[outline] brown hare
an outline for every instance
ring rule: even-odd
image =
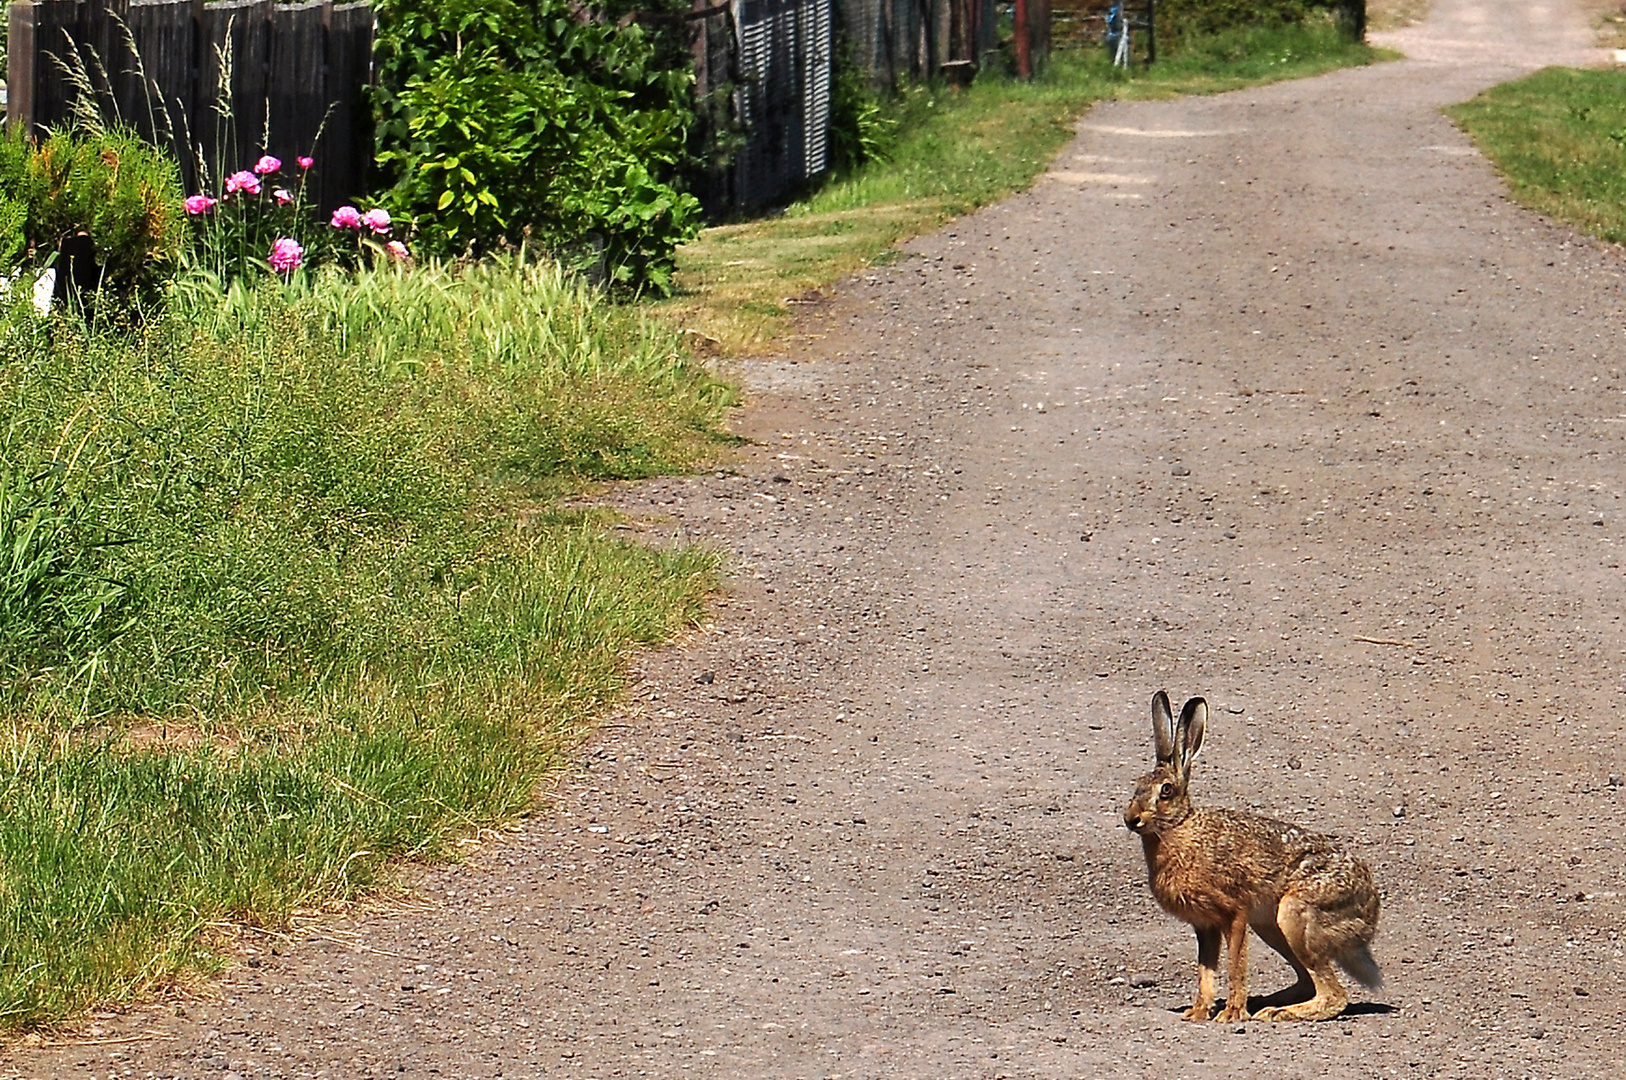
[[[1190,768],[1202,745],[1207,716],[1207,702],[1200,696],[1187,701],[1175,726],[1166,693],[1159,691],[1152,700],[1156,769],[1140,778],[1124,815],[1126,826],[1141,837],[1152,891],[1162,908],[1194,927],[1198,944],[1199,980],[1196,1000],[1184,1014],[1186,1020],[1207,1020],[1214,1002],[1221,940],[1228,945],[1228,994],[1215,1020],[1226,1023],[1248,1019],[1248,926],[1295,969],[1299,982],[1276,995],[1252,1017],[1261,1020],[1325,1020],[1341,1014],[1350,998],[1334,969],[1335,963],[1365,987],[1381,986],[1381,974],[1369,950],[1378,924],[1380,898],[1368,866],[1327,837],[1251,813],[1193,807],[1188,791]]]

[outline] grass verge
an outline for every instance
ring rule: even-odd
[[[1092,103],[1108,97],[1143,98],[1217,92],[1372,62],[1380,52],[1345,40],[1330,26],[1245,30],[1190,42],[1177,56],[1128,76],[1112,68],[1100,51],[1058,54],[1042,77],[1028,83],[993,78],[980,80],[963,92],[924,87],[907,93],[893,105],[900,132],[886,161],[875,161],[827,184],[775,217],[712,228],[679,251],[678,295],[653,308],[725,354],[745,353],[760,346],[786,325],[788,301],[882,259],[899,242],[1028,186],[1072,135],[1072,125]]]
[[[552,497],[593,480],[683,469],[714,452],[728,390],[686,359],[670,329],[600,300],[547,267],[507,261],[461,271],[392,269],[219,295],[185,289],[137,331],[104,331],[12,313],[0,373],[0,693],[6,702],[0,777],[0,1029],[46,1024],[93,1004],[137,995],[210,965],[207,928],[222,921],[266,926],[369,885],[392,858],[436,856],[478,824],[518,812],[583,724],[617,693],[627,650],[666,638],[698,618],[717,569],[713,555],[690,549],[659,551],[618,540],[602,515],[552,510]]]
[[[1591,234],[1616,243],[1626,243],[1626,71],[1549,68],[1515,81],[1493,87],[1467,102],[1445,110],[1507,179],[1513,198],[1529,208],[1573,224]]]

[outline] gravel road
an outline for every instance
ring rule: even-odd
[[[42,1078],[665,1077],[1605,1076],[1620,1062],[1623,910],[1626,470],[1621,253],[1525,214],[1438,108],[1542,61],[1588,62],[1586,28],[1561,5],[1438,0],[1432,20],[1395,38],[1416,59],[1219,97],[1100,106],[1034,189],[908,246],[906,257],[813,303],[784,355],[740,365],[755,400],[738,425],[755,440],[733,470],[618,491],[637,531],[713,542],[731,554],[732,582],[712,625],[640,660],[637,692],[524,830],[485,838],[466,866],[423,872],[418,903],[255,944],[210,999],[104,1016],[71,1044],[0,1052],[0,1073]],[[1261,809],[1340,836],[1373,865],[1385,895],[1376,953],[1388,983],[1337,1021],[1314,1025],[1180,1023],[1196,981],[1192,932],[1156,910],[1121,809],[1151,755],[1147,701],[1158,687],[1215,705],[1194,787],[1199,802]],[[1287,967],[1256,945],[1253,984],[1261,994],[1288,982]]]

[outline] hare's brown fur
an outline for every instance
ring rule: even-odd
[[[1247,932],[1249,925],[1296,970],[1299,982],[1271,998],[1253,1018],[1315,1020],[1337,1016],[1350,1000],[1333,967],[1337,965],[1368,987],[1381,984],[1381,976],[1368,950],[1379,922],[1379,897],[1369,867],[1325,836],[1251,813],[1193,807],[1188,794],[1190,765],[1200,748],[1206,722],[1207,706],[1201,697],[1188,700],[1174,728],[1167,697],[1160,691],[1152,703],[1158,767],[1140,779],[1124,816],[1127,827],[1141,836],[1153,895],[1164,909],[1193,926],[1198,940],[1199,980],[1197,997],[1184,1018],[1208,1019],[1215,997],[1220,943],[1228,945],[1228,995],[1216,1019],[1227,1023],[1247,1019]]]

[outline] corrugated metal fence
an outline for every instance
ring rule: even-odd
[[[735,204],[751,206],[772,202],[826,170],[833,49],[831,12],[828,0],[742,0],[738,6],[738,65],[737,110],[747,138],[732,167]]]
[[[364,193],[372,149],[370,110],[364,93],[370,77],[373,12],[366,2],[336,3],[326,0],[288,4],[252,0],[37,0],[10,5],[8,120],[34,130],[69,119],[77,91],[62,65],[80,66],[97,92],[102,115],[120,117],[160,145],[173,145],[190,190],[201,186],[194,164],[196,147],[211,173],[248,168],[264,152],[291,163],[297,156],[312,155],[317,163],[308,191],[325,209]],[[223,78],[230,87],[230,119],[215,109]]]
[[[694,46],[699,96],[703,99],[721,87],[732,87],[733,118],[741,137],[731,163],[707,201],[713,205],[752,208],[783,201],[826,170],[831,83],[838,36],[848,39],[854,62],[881,88],[945,76],[963,81],[998,48],[994,0],[735,0],[715,6],[696,0]]]

